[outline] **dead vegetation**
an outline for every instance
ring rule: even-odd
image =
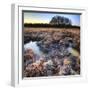
[[[31,41],[37,41],[37,44],[41,51],[45,53],[44,57],[40,56],[39,60],[38,58],[37,60],[37,56],[39,56],[34,53],[32,49],[29,49],[24,52],[24,76],[27,77],[31,77],[48,76],[65,75],[73,75],[80,74],[80,43],[80,29],[76,28],[72,28],[68,29],[64,28],[24,28],[24,42],[25,44]],[[78,55],[75,55],[76,54]]]

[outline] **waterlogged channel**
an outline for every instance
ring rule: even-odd
[[[30,41],[30,42],[24,45],[25,52],[27,49],[32,49],[34,53],[40,56],[42,56],[44,54],[41,50],[39,46],[37,45],[37,41]],[[67,50],[68,52],[75,56],[78,56],[79,58],[79,52],[73,48],[72,47],[68,47]],[[57,46],[56,45],[56,47],[57,47]]]
[[[34,40],[31,40],[27,43],[24,44],[24,52],[25,50],[24,55],[24,77],[32,77],[49,76],[54,76],[71,75],[79,75],[80,73],[80,53],[79,48],[80,50],[78,39],[73,38],[73,35],[72,38],[70,33],[68,36],[66,32],[66,34],[58,33],[53,33],[55,34],[50,33],[46,36],[41,39],[35,41],[36,36],[34,32],[34,36],[32,33],[33,39]],[[39,36],[38,38],[40,38]],[[60,35],[62,36],[59,36]]]
[[[30,41],[30,42],[24,45],[24,49],[27,50],[28,49],[32,49],[34,53],[40,56],[42,55],[42,52],[37,44],[37,41]]]

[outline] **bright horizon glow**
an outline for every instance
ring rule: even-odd
[[[80,26],[80,15],[78,14],[68,14],[64,13],[66,14],[58,13],[53,13],[39,12],[24,12],[24,23],[33,23],[31,24],[37,23],[41,23],[45,24],[45,23],[49,24],[49,23],[52,18],[53,17],[57,15],[58,16],[62,16],[70,19],[72,23],[72,25]]]
[[[31,24],[38,23],[50,23],[46,20],[42,20],[34,19],[25,18],[27,19],[24,19],[24,23],[33,23]]]

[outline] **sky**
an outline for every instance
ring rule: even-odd
[[[43,13],[39,12],[33,12],[29,11],[31,12],[24,12],[24,23],[34,23],[32,24],[37,23],[49,23],[52,18],[52,17],[57,16],[62,16],[68,18],[72,21],[72,25],[80,26],[80,14],[75,14],[61,13],[51,13],[41,12]]]

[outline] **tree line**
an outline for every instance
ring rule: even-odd
[[[24,27],[50,27],[63,28],[63,27],[66,28],[81,28],[78,26],[74,26],[72,25],[72,21],[68,18],[61,16],[56,16],[52,17],[52,18],[48,24],[46,23],[33,23],[35,24],[30,23],[26,23],[25,22]]]

